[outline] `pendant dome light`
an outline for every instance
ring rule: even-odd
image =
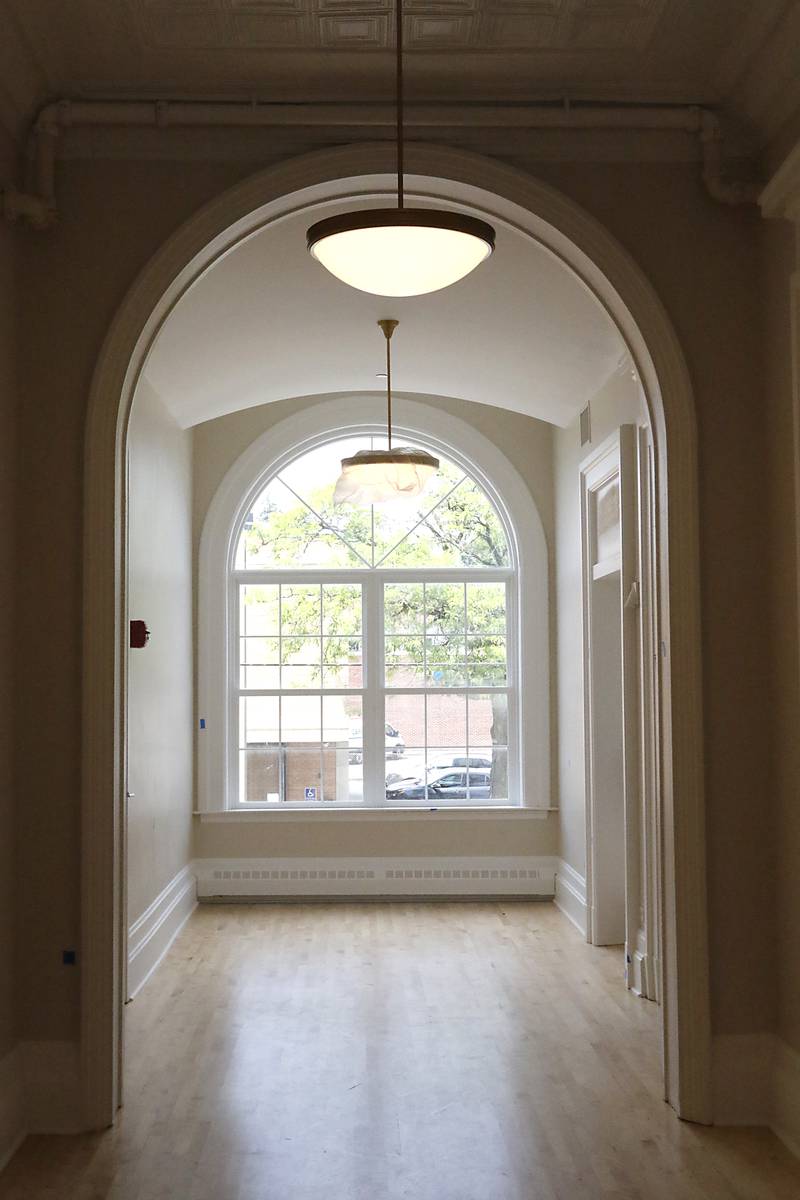
[[[405,498],[414,498],[423,492],[428,482],[439,466],[439,460],[427,452],[409,447],[392,447],[391,338],[399,323],[396,319],[382,319],[377,322],[386,340],[387,418],[388,448],[384,450],[364,450],[342,460],[342,472],[337,482],[334,494],[334,504],[348,503],[365,506]]]
[[[477,218],[446,210],[406,208],[404,199],[403,57],[403,23],[402,0],[396,0],[397,207],[393,209],[370,209],[334,216],[317,222],[307,230],[307,245],[312,256],[334,275],[348,285],[373,294],[396,297],[426,294],[451,285],[467,275],[494,251],[495,232],[491,225]]]

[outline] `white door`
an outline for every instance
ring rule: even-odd
[[[649,640],[651,574],[641,569],[649,563],[650,478],[646,433],[629,424],[622,427],[584,462],[581,469],[581,506],[583,569],[585,716],[586,751],[588,940],[597,945],[625,945],[627,985],[644,995],[653,995],[648,964],[647,934],[652,914],[646,894],[651,883],[649,813],[651,755],[642,754],[642,743],[647,731],[645,696],[650,681],[643,676],[644,652]]]

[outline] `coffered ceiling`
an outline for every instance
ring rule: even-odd
[[[766,140],[800,102],[796,65],[800,33],[800,4],[791,0],[517,0],[405,0],[408,90],[416,100],[522,101],[555,96],[604,100],[670,101],[721,105],[751,124]],[[251,97],[266,101],[376,100],[391,95],[392,0],[58,0],[0,0],[0,111],[17,133],[44,100],[60,97]]]
[[[388,0],[212,0],[183,0],[129,0],[129,10],[142,45],[157,51],[178,47],[194,47],[219,51],[295,49],[386,49],[393,44],[393,7]],[[457,51],[463,49],[485,52],[509,50],[644,50],[648,46],[668,0],[614,0],[604,3],[587,0],[407,0],[406,33],[408,49]]]

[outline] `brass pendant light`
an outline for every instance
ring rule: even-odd
[[[312,256],[334,275],[348,285],[373,294],[399,297],[425,294],[449,286],[467,275],[494,251],[495,232],[491,225],[477,218],[447,210],[406,208],[404,203],[403,50],[403,23],[402,0],[396,0],[397,207],[356,211],[324,219],[311,226],[307,233],[307,245]]]
[[[405,498],[414,498],[422,493],[431,477],[439,467],[439,460],[424,451],[408,447],[392,447],[392,434],[391,338],[399,323],[396,319],[384,319],[377,321],[386,339],[387,407],[388,447],[382,450],[364,450],[342,460],[342,472],[337,482],[334,494],[334,504],[348,503],[365,506]]]

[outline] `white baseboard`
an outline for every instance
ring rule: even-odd
[[[200,898],[233,897],[428,897],[553,896],[556,860],[549,856],[522,856],[518,857],[335,858],[196,859],[194,865]]]
[[[585,877],[581,875],[561,858],[557,863],[555,886],[555,904],[575,926],[585,938],[587,931],[587,915],[586,882]]]
[[[0,1172],[7,1165],[28,1132],[24,1104],[24,1058],[22,1045],[18,1044],[0,1060]]]
[[[781,1039],[776,1037],[773,1072],[773,1101],[772,1126],[776,1133],[792,1152],[800,1158],[800,1054]]]
[[[157,967],[197,904],[197,892],[195,876],[190,863],[177,874],[136,921],[130,926],[128,934],[128,998],[133,998]]]
[[[630,966],[630,987],[635,994],[645,999],[656,999],[656,967],[653,958],[637,948],[632,955]]]

